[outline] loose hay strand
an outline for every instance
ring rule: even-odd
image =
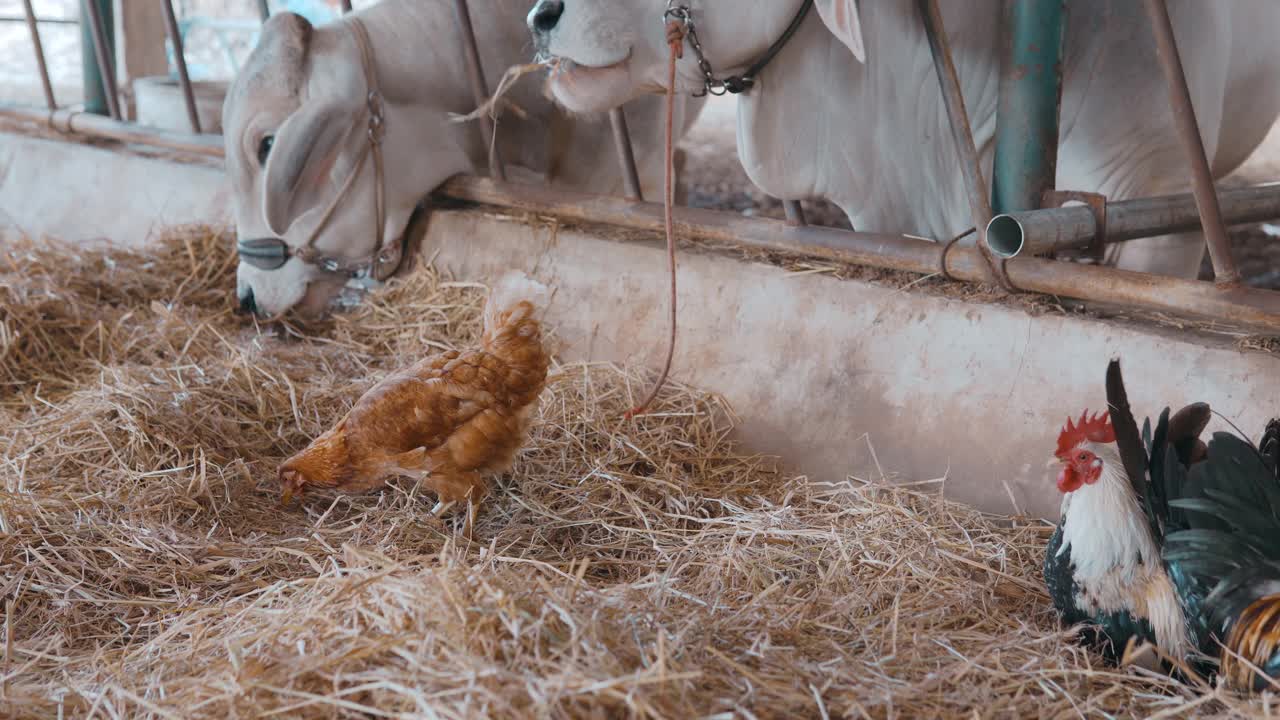
[[[618,419],[647,375],[603,363],[556,366],[528,446],[482,507],[473,544],[427,516],[431,498],[406,481],[366,496],[315,495],[288,512],[279,511],[274,465],[331,424],[372,382],[428,352],[475,342],[484,288],[456,283],[429,266],[387,286],[350,315],[274,336],[232,312],[234,257],[228,237],[199,228],[176,229],[149,253],[17,242],[0,247],[0,518],[0,596],[6,605],[2,713],[15,717],[496,717],[991,717],[1263,714],[1265,706],[1102,665],[1058,627],[1039,583],[1044,525],[988,516],[926,493],[855,480],[829,485],[778,473],[770,459],[746,454],[732,439],[735,417],[721,398],[668,384],[649,414],[627,424]]]

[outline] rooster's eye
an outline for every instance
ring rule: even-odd
[[[1089,458],[1089,454],[1086,452],[1080,452],[1077,456],[1077,461],[1081,463],[1087,462]]]

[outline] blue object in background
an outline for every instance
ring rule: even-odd
[[[282,9],[301,15],[314,25],[318,25],[327,23],[338,18],[340,13],[322,0],[284,0]]]

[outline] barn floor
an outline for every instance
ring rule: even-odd
[[[1262,714],[1269,708],[1128,671],[1108,670],[1059,631],[1040,585],[1039,567],[1048,528],[1037,522],[985,515],[938,498],[936,480],[886,489],[855,479],[829,486],[775,473],[768,458],[747,456],[727,438],[734,414],[721,400],[687,388],[669,388],[654,414],[628,424],[620,416],[649,382],[613,365],[558,366],[527,449],[482,510],[473,543],[427,516],[430,501],[406,482],[365,497],[317,495],[281,510],[274,465],[329,425],[375,379],[436,349],[472,341],[484,290],[422,268],[349,315],[322,326],[259,328],[231,311],[232,243],[206,230],[173,231],[147,253],[8,243],[0,254],[0,577],[7,637],[0,667],[0,714],[15,717],[619,717],[1037,717]]]

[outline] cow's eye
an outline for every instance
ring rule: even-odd
[[[265,165],[274,143],[274,135],[266,135],[261,140],[258,146],[257,153],[257,157],[260,167]]]

